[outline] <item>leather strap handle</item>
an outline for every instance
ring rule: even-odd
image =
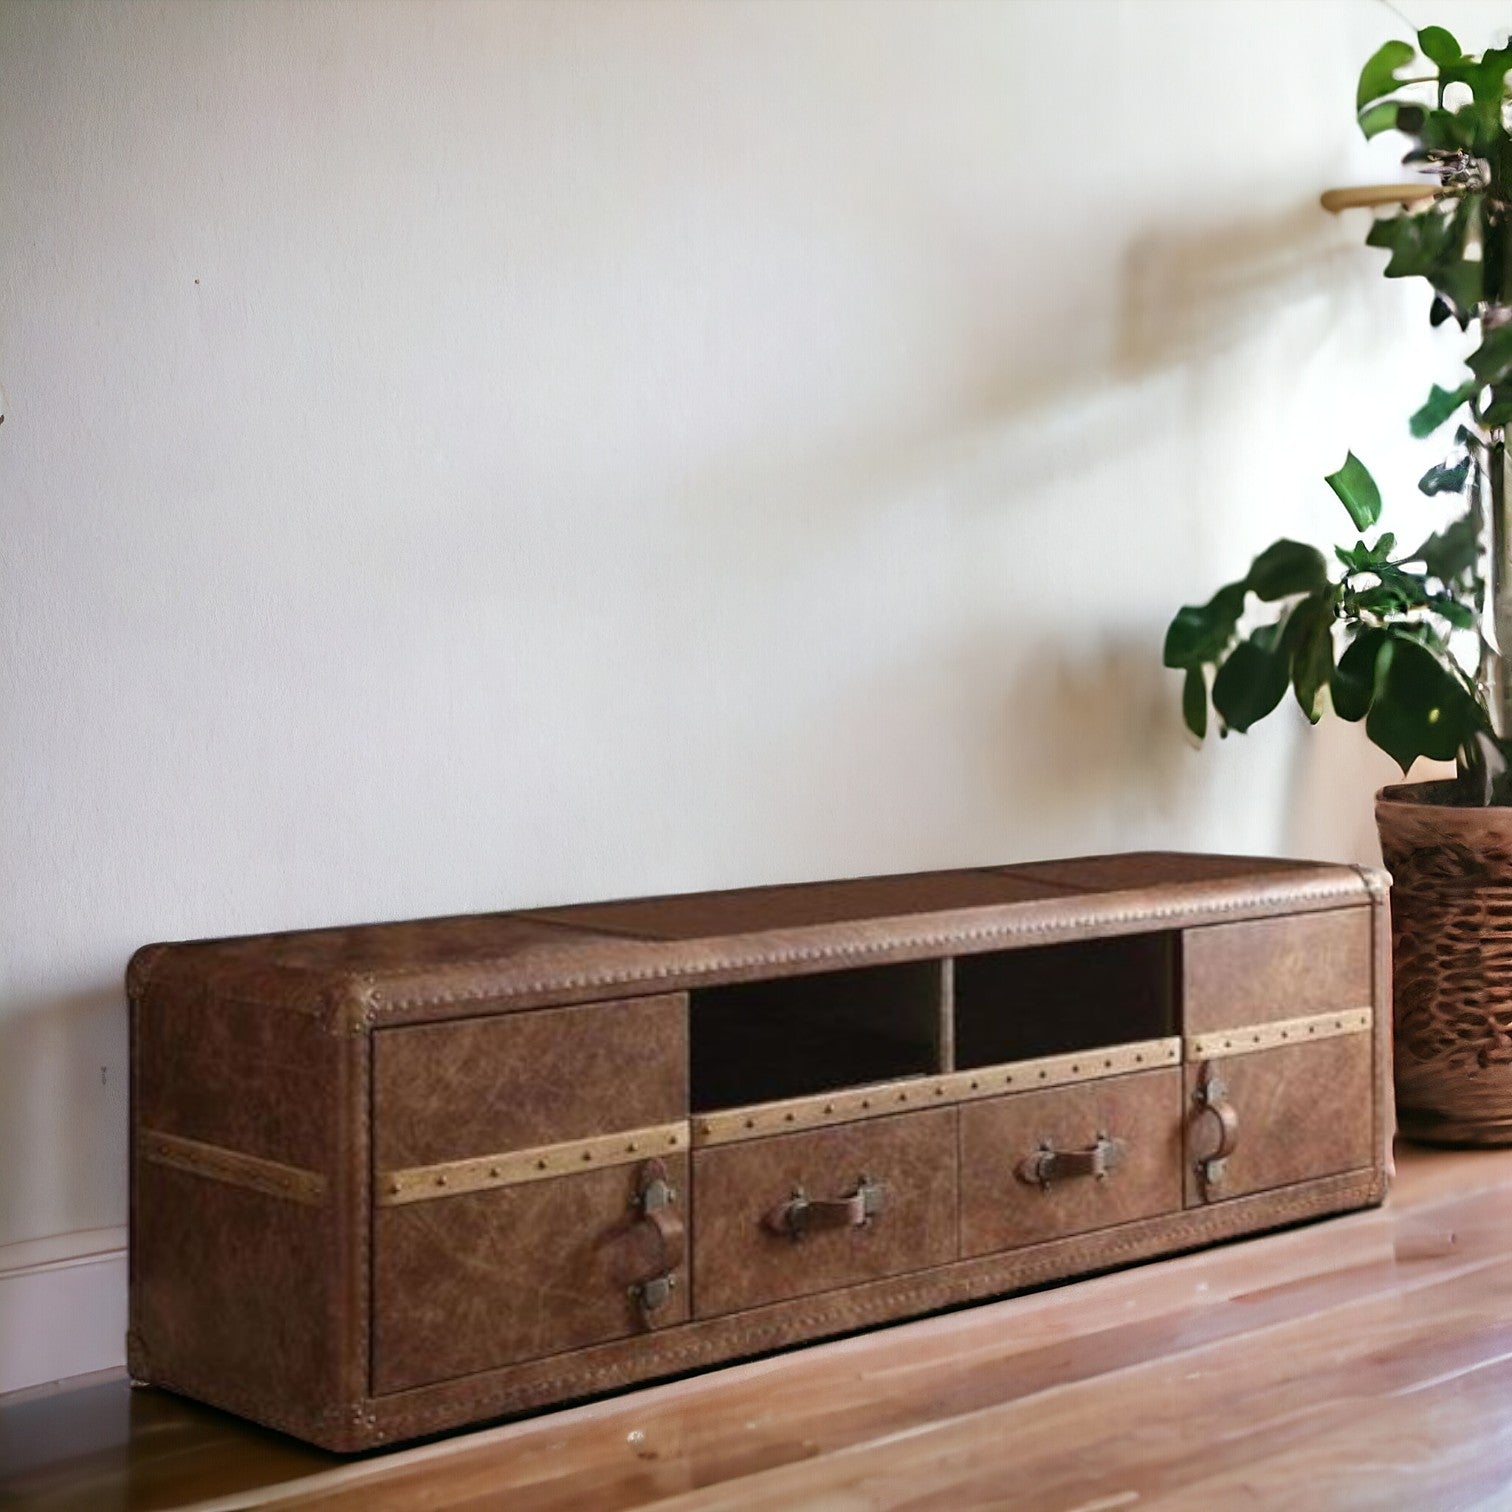
[[[1193,1132],[1200,1121],[1210,1121],[1217,1130],[1217,1142],[1209,1152],[1196,1160],[1196,1169],[1206,1197],[1210,1196],[1225,1182],[1227,1161],[1237,1148],[1240,1130],[1238,1113],[1228,1098],[1226,1084],[1208,1067],[1193,1094],[1196,1110],[1193,1119]]]
[[[673,1208],[678,1193],[670,1185],[665,1164],[658,1159],[644,1162],[640,1170],[633,1205],[639,1209],[638,1222],[647,1225],[656,1238],[657,1260],[651,1276],[629,1287],[631,1297],[639,1305],[644,1321],[651,1322],[650,1314],[667,1304],[676,1286],[675,1272],[682,1266],[686,1257],[686,1229],[683,1221]]]
[[[795,1189],[791,1198],[769,1210],[763,1219],[763,1226],[771,1232],[798,1240],[811,1232],[865,1227],[883,1212],[885,1201],[885,1191],[882,1183],[873,1181],[863,1175],[858,1180],[855,1190],[847,1195],[831,1198],[811,1198],[800,1188]]]
[[[643,1214],[642,1221],[648,1224],[657,1237],[659,1248],[658,1272],[673,1272],[683,1265],[686,1255],[686,1227],[680,1216],[667,1208],[658,1208]]]
[[[1047,1139],[1042,1146],[1019,1163],[1016,1173],[1020,1180],[1048,1190],[1054,1182],[1070,1178],[1089,1178],[1102,1181],[1122,1164],[1126,1151],[1125,1142],[1100,1131],[1093,1145],[1083,1149],[1059,1150]]]

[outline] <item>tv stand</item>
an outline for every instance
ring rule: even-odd
[[[1153,853],[671,897],[147,947],[132,959],[133,1104],[130,1371],[135,1375],[337,1450],[358,1450],[1380,1201],[1387,1186],[1389,941],[1382,874],[1319,864]]]

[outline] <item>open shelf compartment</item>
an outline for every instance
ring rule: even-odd
[[[932,1074],[946,1068],[948,1036],[945,993],[949,963],[931,960],[696,989],[690,996],[691,1100],[695,1113],[804,1096],[867,1084]]]
[[[956,957],[953,964],[954,1063],[962,1069],[1050,1057],[1124,1043],[1161,1039],[1178,1034],[1179,933],[1168,931]]]

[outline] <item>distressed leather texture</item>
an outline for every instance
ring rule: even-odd
[[[139,1005],[134,1035],[150,1051],[140,1063],[133,1093],[136,1120],[147,1127],[299,1167],[323,1170],[330,1165],[337,1112],[328,1093],[338,1046],[314,1021],[287,1018],[239,1001],[218,1001],[199,993],[182,995],[154,994]]]
[[[384,1024],[454,1018],[470,1010],[496,1011],[679,990],[704,983],[797,975],[844,965],[924,958],[1134,932],[1179,919],[1184,926],[1367,904],[1372,885],[1352,869],[1314,863],[1142,854],[969,871],[961,886],[976,901],[966,902],[938,873],[645,900],[613,905],[620,918],[614,933],[595,924],[601,905],[316,930],[144,948],[127,972],[129,980],[168,989],[177,981],[191,991],[317,1016],[336,1032],[360,1032]],[[843,904],[833,894],[857,886],[882,890],[887,906],[869,914]],[[721,932],[702,936],[677,920],[717,913]],[[805,894],[814,900],[822,917],[802,923]],[[769,895],[781,892],[781,910],[772,914]]]
[[[1380,877],[1343,867],[1157,853],[313,931],[146,947],[131,962],[133,1112],[130,1367],[133,1374],[334,1449],[354,1451],[1381,1200],[1390,1125],[1385,896]],[[1218,1064],[1241,1121],[1222,1196],[1201,1190],[1194,1171],[1210,1121],[1193,1120],[1194,1065],[698,1148],[667,1160],[689,1246],[665,1305],[647,1313],[631,1291],[661,1265],[666,1241],[637,1212],[634,1162],[389,1206],[375,1200],[382,1172],[524,1150],[690,1118],[701,994],[712,988],[845,972],[920,962],[887,1016],[921,1075],[1058,1045],[1031,993],[993,995],[994,967],[983,959],[971,1034],[938,1032],[915,1007],[930,963],[1135,935],[1162,936],[1160,950],[1101,951],[1095,1012],[1078,1013],[1079,1033],[1131,1038],[1374,1004],[1376,1032],[1226,1058]],[[314,1178],[318,1199],[301,1203],[149,1159],[145,1131],[287,1166]],[[1128,1142],[1126,1161],[1103,1182],[1075,1177],[1045,1194],[1013,1177],[1025,1141],[1095,1139],[1099,1125]],[[884,1207],[865,1227],[816,1231],[795,1242],[762,1222],[798,1185],[815,1198],[846,1196],[863,1176],[882,1184]],[[866,1028],[850,1002],[839,1033],[811,1036],[827,1085],[845,1085],[847,1045]],[[702,1085],[759,1091],[766,1073],[753,1063],[722,1079],[707,1061]],[[1104,993],[1126,967],[1136,975],[1175,971],[1166,988]],[[804,1015],[827,1011],[823,987],[800,996]]]
[[[956,1110],[945,1109],[903,1114],[829,1129],[771,1137],[694,1152],[694,1303],[697,1316],[706,1318],[943,1263],[956,1258]],[[763,1221],[768,1212],[801,1191],[811,1198],[832,1199],[853,1194],[863,1178],[881,1184],[883,1210],[864,1227],[814,1232],[797,1239],[772,1231]]]
[[[1357,909],[1341,909],[1307,916],[1221,925],[1187,932],[1184,951],[1185,1023],[1188,1033],[1311,1015],[1370,1004],[1372,994],[1371,917]]]
[[[904,917],[1063,896],[1065,889],[989,869],[866,878],[843,882],[764,887],[678,897],[631,900],[540,912],[531,916],[575,927],[664,940],[686,940],[847,923],[862,923],[879,918]]]
[[[1372,1085],[1375,1074],[1370,1036],[1355,1034],[1308,1044],[1286,1045],[1186,1066],[1191,1154],[1186,1173],[1187,1199],[1191,1205],[1246,1195],[1368,1165],[1373,1158]],[[1213,1119],[1198,1114],[1195,1093],[1206,1068],[1220,1077],[1238,1120],[1237,1145],[1227,1160],[1223,1182],[1207,1191],[1197,1179],[1196,1163],[1209,1153],[1213,1138]]]
[[[377,1166],[387,1169],[449,1161],[662,1124],[686,1117],[688,1102],[687,1000],[683,994],[384,1030],[374,1036],[374,1143]]]
[[[637,1167],[630,1165],[378,1211],[374,1235],[375,1277],[374,1390],[386,1393],[596,1344],[685,1321],[690,1310],[687,1266],[678,1266],[671,1301],[651,1314],[643,1314],[629,1289],[661,1273],[662,1247],[650,1225],[633,1208]],[[666,1161],[670,1178],[681,1196],[689,1192],[686,1155]]]
[[[1180,1210],[1182,1203],[1182,1076],[1174,1067],[1077,1085],[1029,1092],[965,1104],[961,1110],[961,1237],[963,1254],[974,1255],[1036,1243]],[[1091,1148],[1102,1134],[1121,1144],[1121,1160],[1105,1177],[1069,1176],[1041,1187],[1022,1180],[1018,1167],[1044,1145],[1071,1151]]]

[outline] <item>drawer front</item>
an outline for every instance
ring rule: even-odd
[[[686,1118],[688,1062],[685,995],[666,996],[503,1014],[451,1022],[383,1030],[373,1036],[374,1160],[379,1171],[471,1158],[661,1124]]]
[[[1186,1067],[1187,1123],[1186,1201],[1193,1207],[1372,1165],[1377,1157],[1373,1136],[1375,1086],[1372,1071],[1373,1034],[1364,1032],[1193,1063]]]
[[[1372,910],[1366,906],[1188,929],[1183,935],[1184,1029],[1187,1034],[1369,1006],[1373,1000]]]
[[[700,1317],[714,1316],[941,1264],[956,1258],[956,1113],[950,1108],[698,1150],[693,1155],[694,1312]]]
[[[1035,1243],[1180,1210],[1182,1203],[1182,1075],[1175,1067],[970,1103],[961,1109],[961,1226],[963,1255],[972,1256]]]
[[[689,1307],[682,1217],[688,1185],[686,998],[672,995],[387,1029],[374,1035],[373,1391],[393,1392],[608,1341],[686,1319]]]
[[[399,1391],[513,1362],[535,1359],[685,1321],[688,1316],[688,1291],[679,1238],[640,1213],[637,1199],[645,1168],[626,1165],[560,1178],[381,1208],[375,1213],[373,1382],[375,1394]],[[652,1311],[643,1310],[636,1288],[670,1273],[673,1285],[665,1300]],[[675,1155],[661,1163],[678,1196],[687,1189],[687,1156]]]

